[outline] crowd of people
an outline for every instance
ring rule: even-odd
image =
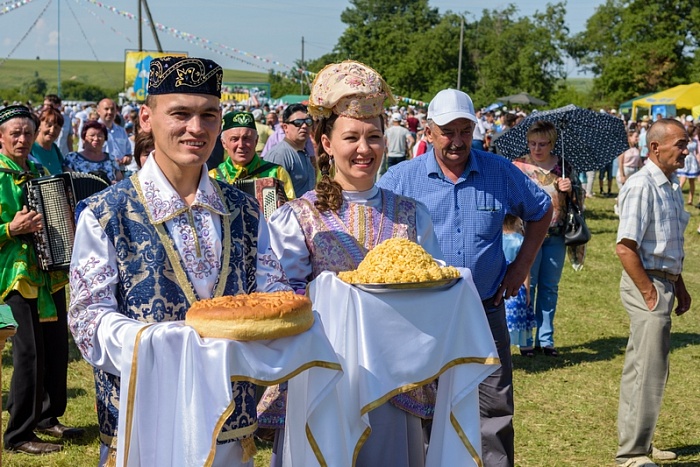
[[[481,383],[479,393],[482,461],[487,466],[514,466],[512,343],[524,357],[558,357],[553,332],[559,285],[566,255],[565,235],[567,207],[581,183],[586,197],[594,196],[593,173],[577,174],[552,152],[558,137],[555,125],[539,120],[527,129],[527,153],[512,161],[499,155],[498,138],[527,115],[521,110],[478,111],[467,94],[450,88],[438,92],[426,109],[395,106],[389,86],[376,71],[356,61],[331,64],[317,75],[307,104],[294,104],[281,109],[221,106],[221,68],[211,60],[167,58],[153,60],[146,103],[119,107],[109,97],[75,112],[51,94],[37,111],[15,104],[0,109],[0,192],[3,198],[0,258],[4,264],[4,300],[19,325],[12,347],[14,369],[7,406],[10,416],[4,440],[5,448],[30,454],[50,454],[63,446],[40,439],[36,433],[67,439],[84,436],[84,430],[59,423],[66,407],[67,328],[84,357],[95,369],[101,465],[110,465],[117,456],[121,354],[126,336],[152,323],[182,320],[191,302],[216,295],[292,289],[300,294],[323,271],[355,270],[368,251],[387,238],[409,238],[445,264],[470,269],[502,366]],[[689,217],[683,206],[695,203],[695,179],[699,176],[698,131],[691,118],[657,118],[628,123],[629,148],[599,174],[599,196],[610,196],[615,173],[620,190],[615,211],[621,216],[616,249],[624,268],[620,295],[632,322],[620,389],[618,464],[628,467],[654,466],[652,459],[676,458],[672,452],[655,449],[652,440],[668,370],[671,312],[685,313],[692,302],[682,279],[683,233]],[[79,204],[71,273],[40,271],[26,235],[43,229],[42,216],[23,205],[21,185],[26,179],[69,171],[93,173],[112,186]],[[356,465],[423,465],[435,395],[435,382],[400,394],[368,413],[372,431],[357,454]],[[213,465],[251,465],[241,460],[256,417],[274,433],[272,466],[282,465],[286,383],[269,388],[256,408],[256,386],[244,380],[232,382],[238,409],[222,430],[240,434],[218,443]],[[255,200],[232,187],[237,181],[263,178],[277,179],[286,202],[266,219]],[[71,297],[68,312],[63,288],[69,282]],[[690,191],[686,202],[680,190],[687,179]],[[658,310],[663,320],[650,319],[648,310]],[[181,79],[175,79],[172,70],[182,70]]]

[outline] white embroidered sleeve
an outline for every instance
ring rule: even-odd
[[[131,327],[140,327],[144,325],[117,312],[116,285],[119,281],[115,251],[107,236],[90,209],[86,208],[80,216],[76,228],[76,233],[70,269],[70,302],[68,314],[68,323],[77,345],[85,359],[97,368],[119,375],[121,366],[121,352],[124,333]]]
[[[272,249],[270,242],[270,234],[267,223],[261,211],[258,235],[258,253],[256,274],[257,286],[257,291],[262,292],[270,292],[282,290],[291,290],[286,277],[279,260]]]

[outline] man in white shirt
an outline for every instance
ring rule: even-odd
[[[108,137],[105,145],[105,149],[111,158],[118,163],[123,173],[126,167],[132,161],[132,153],[131,144],[126,130],[115,122],[116,112],[117,114],[116,106],[113,100],[106,98],[100,101],[97,110],[99,117],[99,121],[104,124],[108,132]]]
[[[226,183],[214,181],[207,176],[206,162],[218,137],[221,123],[220,96],[222,68],[213,61],[195,58],[165,57],[152,60],[147,99],[140,113],[141,130],[153,134],[155,149],[137,174],[80,203],[71,268],[71,294],[69,325],[83,357],[95,367],[97,406],[101,445],[100,466],[110,463],[116,454],[122,362],[126,336],[143,330],[148,324],[184,320],[186,312],[194,301],[225,295],[288,289],[284,275],[269,245],[269,233],[263,216],[254,200]],[[254,384],[234,380],[231,384],[235,411],[224,423],[215,452],[213,466],[252,467],[252,462],[242,462],[244,449],[251,444],[256,422]]]
[[[621,301],[630,318],[630,334],[627,345],[621,381],[618,415],[618,430],[619,444],[616,459],[618,465],[626,467],[655,467],[650,457],[662,460],[671,460],[677,457],[672,451],[662,451],[653,447],[652,441],[669,372],[671,317],[675,307],[675,315],[681,315],[690,309],[691,299],[682,276],[684,256],[684,232],[690,217],[684,206],[684,199],[675,171],[684,167],[689,138],[683,124],[674,119],[661,118],[652,124],[647,134],[649,161],[622,186],[618,199],[620,221],[618,230],[616,252],[623,266],[620,288]]]

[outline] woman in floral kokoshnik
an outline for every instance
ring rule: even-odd
[[[554,345],[554,328],[553,323],[558,297],[558,286],[561,278],[566,251],[564,237],[566,226],[567,197],[571,195],[573,187],[570,179],[562,177],[562,160],[551,153],[557,139],[557,130],[551,122],[539,120],[532,124],[527,133],[527,141],[530,153],[514,161],[515,165],[541,188],[551,196],[554,211],[548,233],[531,268],[531,299],[534,305],[537,324],[535,348],[541,347],[545,355],[556,357],[558,353]]]
[[[374,182],[382,161],[385,144],[383,114],[385,100],[394,101],[389,87],[376,71],[354,60],[329,65],[318,74],[312,85],[309,101],[309,114],[315,119],[315,141],[318,147],[318,164],[322,177],[315,190],[285,204],[272,215],[269,221],[272,247],[279,259],[291,286],[303,294],[308,283],[325,270],[336,272],[356,269],[368,251],[383,241],[392,237],[407,238],[420,244],[435,257],[441,260],[442,256],[427,207],[413,200],[376,187]],[[434,385],[427,386],[397,396],[369,413],[371,434],[362,447],[357,458],[356,466],[420,466],[424,464],[424,442],[420,419],[432,418],[436,389]],[[284,420],[284,390],[281,398],[275,398],[276,391],[268,390],[259,407],[259,424],[282,427]],[[271,465],[281,465],[282,429],[277,429]]]

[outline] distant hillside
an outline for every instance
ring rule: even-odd
[[[68,61],[61,61],[61,81],[74,80],[95,85],[105,89],[122,89],[124,78],[124,62]],[[0,65],[0,89],[19,87],[27,79],[37,76],[48,82],[49,90],[55,90],[57,86],[58,64],[56,60],[8,60]],[[268,75],[263,72],[253,72],[237,70],[224,70],[224,82],[264,83],[268,81]]]

